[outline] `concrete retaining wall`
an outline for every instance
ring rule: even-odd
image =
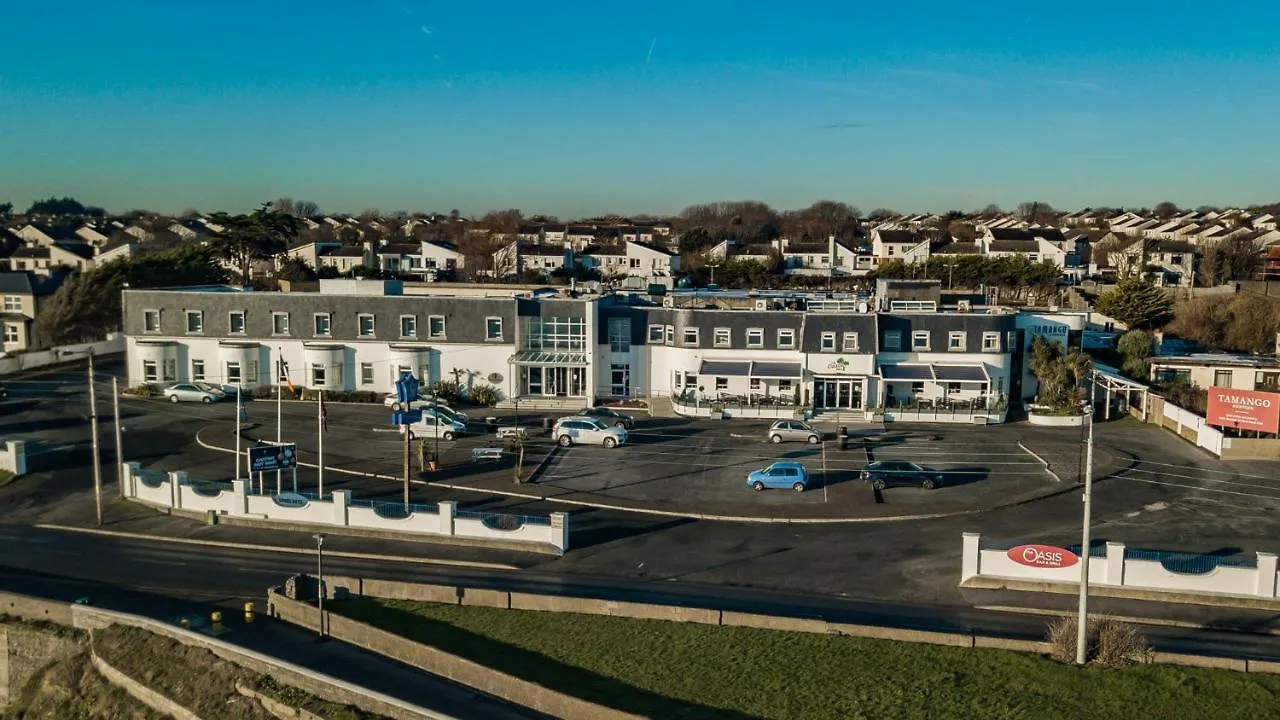
[[[344,617],[326,612],[323,621],[329,636],[467,686],[501,699],[559,718],[570,720],[625,720],[639,717],[585,701],[497,671],[432,647],[411,641],[399,636]],[[318,611],[312,605],[292,600],[273,590],[268,600],[270,614],[279,619],[313,629],[317,629]]]
[[[172,512],[212,512],[233,520],[321,527],[341,526],[358,531],[375,531],[413,536],[452,537],[476,544],[488,543],[510,549],[563,554],[568,548],[568,514],[552,513],[549,517],[525,519],[518,516],[501,517],[515,528],[507,530],[492,526],[480,518],[457,515],[455,502],[448,501],[439,503],[435,512],[418,509],[404,518],[381,517],[374,508],[351,505],[351,492],[342,490],[331,492],[325,500],[310,500],[300,506],[279,503],[275,496],[250,494],[248,481],[234,480],[230,488],[215,495],[201,494],[191,485],[185,472],[170,472],[164,481],[144,482],[140,464],[125,463],[126,481],[126,497],[143,504]]]
[[[110,333],[107,340],[99,342],[70,345],[24,353],[10,357],[0,358],[0,375],[52,365],[86,359],[90,352],[98,357],[122,353],[125,347],[123,333]]]
[[[135,680],[109,664],[90,648],[91,660],[96,670],[110,683],[122,689],[128,694],[164,716],[180,720],[202,720],[199,716],[162,694]]]
[[[8,615],[31,621],[47,621],[66,626],[73,626],[72,606],[67,603],[54,601],[6,592],[0,592],[0,615]]]
[[[6,441],[0,449],[0,470],[4,470],[16,475],[24,475],[27,471],[25,441]]]

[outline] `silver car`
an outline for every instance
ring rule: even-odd
[[[809,425],[799,420],[778,420],[767,430],[767,439],[772,443],[780,443],[786,441],[799,441],[814,444],[821,442],[821,436],[819,432]]]
[[[197,402],[210,403],[222,400],[226,394],[209,388],[203,388],[193,383],[178,383],[163,390],[163,395],[170,403],[187,402]]]
[[[613,448],[626,443],[628,434],[625,429],[609,425],[593,417],[577,416],[561,418],[553,427],[552,436],[563,447],[579,444],[599,444],[606,448]]]

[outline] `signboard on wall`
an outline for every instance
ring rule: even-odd
[[[1265,392],[1218,387],[1211,387],[1208,391],[1207,422],[1214,426],[1273,433],[1280,431],[1280,394]]]
[[[1063,568],[1075,565],[1078,561],[1078,556],[1070,551],[1059,547],[1043,545],[1021,545],[1007,550],[1007,557],[1014,562],[1026,566],[1038,568]]]

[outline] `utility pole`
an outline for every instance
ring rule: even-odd
[[[1091,384],[1088,422],[1089,426],[1086,445],[1085,478],[1083,500],[1082,542],[1081,547],[1079,612],[1077,631],[1076,663],[1083,666],[1087,661],[1087,614],[1090,548],[1091,503],[1093,448],[1093,393]]]
[[[324,613],[323,604],[325,593],[323,574],[323,555],[322,548],[325,537],[323,534],[316,534],[312,536],[317,541],[317,594],[319,615],[318,630],[318,639],[323,640],[325,636],[324,621],[325,618]]]
[[[96,518],[97,526],[101,527],[103,523],[102,496],[102,479],[101,475],[98,418],[96,408],[95,375],[95,369],[92,351],[90,351],[88,357],[88,386],[90,405],[90,410],[92,462],[95,497]]]
[[[116,474],[120,497],[124,498],[126,493],[123,466],[123,456],[122,429],[120,419],[118,379],[113,376],[112,381],[114,434],[115,434]]]
[[[407,515],[410,501],[410,447],[411,425],[403,425],[404,442],[403,453],[403,469],[404,485],[403,490],[404,508]]]

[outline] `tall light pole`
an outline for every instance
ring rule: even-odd
[[[325,636],[324,625],[324,612],[323,605],[325,593],[323,574],[323,553],[322,548],[325,537],[325,534],[314,534],[313,537],[316,541],[317,545],[317,592],[319,616],[318,629],[318,639],[323,640]]]
[[[1093,456],[1093,385],[1090,384],[1090,401],[1088,405],[1088,431],[1086,445],[1085,476],[1083,498],[1083,515],[1080,572],[1080,586],[1077,634],[1076,663],[1083,666],[1087,661],[1087,618],[1089,567],[1091,535],[1090,531],[1091,519],[1092,468]]]
[[[115,441],[116,463],[116,476],[121,499],[125,498],[125,483],[123,467],[123,454],[122,431],[120,419],[118,378],[113,376],[112,381],[113,405],[113,417]]]
[[[98,527],[103,526],[102,491],[102,481],[100,463],[100,452],[98,419],[96,407],[95,370],[92,349],[88,355],[88,388],[90,404],[91,443],[92,453],[91,458],[95,495],[96,522]]]

